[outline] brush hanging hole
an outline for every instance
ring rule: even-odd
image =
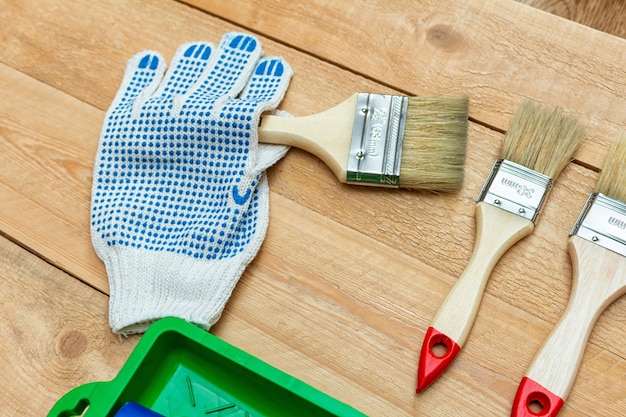
[[[430,341],[429,348],[431,354],[435,357],[440,358],[444,358],[448,356],[451,352],[452,342],[447,336],[442,335],[438,335]]]
[[[538,416],[544,416],[549,412],[550,408],[550,401],[548,397],[544,394],[540,392],[534,392],[528,397],[527,406],[528,410],[532,414]]]
[[[431,350],[434,356],[439,357],[445,357],[448,352],[448,348],[443,342],[439,342],[439,343],[434,344]]]
[[[542,404],[537,400],[533,400],[535,401],[530,402],[528,406],[530,412],[534,414],[539,415],[543,412],[544,408]]]

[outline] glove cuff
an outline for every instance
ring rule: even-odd
[[[124,334],[142,333],[156,320],[166,317],[179,317],[207,330],[218,320],[238,280],[252,257],[244,252],[230,258],[214,260],[198,259],[185,255],[162,251],[158,252],[128,247],[111,247],[105,260],[110,286],[109,319],[113,333]]]

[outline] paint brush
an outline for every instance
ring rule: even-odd
[[[417,380],[417,393],[431,384],[453,361],[466,341],[476,316],[489,275],[499,259],[510,247],[534,230],[535,223],[552,184],[570,160],[584,138],[584,130],[576,118],[564,115],[560,109],[528,100],[523,102],[517,110],[505,135],[500,156],[496,161],[477,199],[476,212],[477,235],[472,256],[465,270],[446,297],[425,335],[419,360]]]
[[[410,97],[405,96],[358,93],[333,108],[314,115],[292,118],[272,116],[264,116],[259,127],[259,142],[295,146],[317,156],[330,168],[340,182],[355,184],[441,191],[456,191],[462,186],[467,138],[468,108],[468,98],[464,96]]]
[[[538,415],[552,417],[557,415],[572,387],[591,331],[596,321],[606,307],[626,292],[626,176],[626,132],[613,144],[593,193],[589,197],[570,234],[568,248],[573,268],[573,281],[571,293],[566,310],[538,353],[519,385],[511,415],[517,417]]]

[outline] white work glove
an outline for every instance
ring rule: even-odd
[[[96,252],[105,263],[110,285],[109,321],[113,332],[123,334],[140,333],[159,318],[175,315],[208,330],[217,321],[237,281],[262,244],[268,224],[269,192],[265,169],[284,156],[288,147],[258,144],[258,126],[261,113],[273,110],[282,99],[292,74],[290,66],[281,58],[262,58],[261,42],[247,34],[227,33],[217,48],[206,42],[189,43],[178,48],[167,74],[163,57],[158,52],[146,51],[138,54],[129,61],[121,86],[105,117],[94,167],[91,210],[91,237]]]

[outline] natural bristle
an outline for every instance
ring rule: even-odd
[[[413,97],[409,98],[403,144],[400,177],[400,186],[413,189],[424,189],[442,191],[455,191],[460,189],[463,181],[467,136],[468,112],[468,96],[440,96],[438,97]]]
[[[561,109],[526,100],[518,108],[505,135],[500,158],[508,160],[541,173],[555,180],[570,160],[580,145],[585,136],[585,129],[577,118],[563,114]]]
[[[594,192],[601,193],[607,196],[626,203],[626,178],[625,174],[626,166],[626,132],[621,134],[613,144],[606,160],[595,188]]]

